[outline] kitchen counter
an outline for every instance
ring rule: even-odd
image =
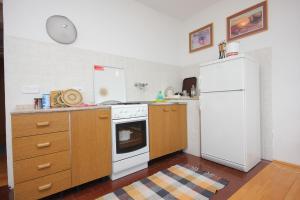
[[[105,108],[107,109],[111,107],[108,105],[97,105],[95,106],[85,106],[79,107],[81,106],[75,107],[67,107],[59,108],[41,109],[37,109],[25,107],[26,108],[17,108],[11,112],[12,115],[21,114],[39,113],[57,112],[66,112],[70,111],[85,110],[98,109]]]
[[[30,104],[29,106],[19,107],[18,107],[10,113],[13,115],[22,114],[40,113],[59,112],[64,112],[82,110],[100,109],[103,108],[103,109],[107,108],[107,109],[111,107],[111,105],[105,105],[87,106],[69,107],[58,108],[42,109],[34,109]],[[182,104],[187,104],[184,102],[162,102],[144,101],[130,101],[133,102],[151,105],[163,105]]]
[[[195,97],[187,97],[173,98],[164,98],[167,100],[199,100],[199,96]]]
[[[147,101],[140,101],[136,103],[139,103],[151,105],[167,105],[182,104],[186,104],[186,102],[177,102],[171,101],[161,102]]]

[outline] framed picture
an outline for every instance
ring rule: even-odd
[[[231,41],[237,39],[254,34],[260,32],[264,31],[268,29],[267,10],[267,1],[265,1],[237,13],[231,16],[227,17],[227,41]]]
[[[213,46],[213,25],[212,23],[203,27],[193,31],[194,32],[189,33],[189,47],[190,53],[206,48]]]

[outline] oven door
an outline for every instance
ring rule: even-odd
[[[117,161],[121,160],[141,154],[149,152],[149,148],[148,127],[148,120],[146,116],[141,118],[126,119],[114,120],[112,122],[112,139],[113,161]]]

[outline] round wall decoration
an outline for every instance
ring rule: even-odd
[[[73,89],[69,89],[62,92],[62,101],[63,101],[65,105],[70,106],[77,106],[82,103],[83,98],[81,94],[78,90]]]
[[[66,44],[70,44],[74,42],[76,40],[77,36],[77,31],[75,26],[67,17],[59,15],[53,15],[47,19],[46,25],[46,29],[49,36],[55,41],[59,43]]]

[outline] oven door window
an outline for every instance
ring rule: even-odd
[[[116,146],[117,154],[119,154],[131,152],[142,148],[146,146],[146,120],[142,120],[144,121],[128,122],[124,123],[116,124]]]

